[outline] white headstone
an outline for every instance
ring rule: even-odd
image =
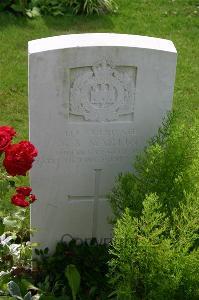
[[[30,140],[35,144],[40,152],[31,172],[31,185],[39,200],[31,207],[31,227],[38,229],[32,239],[41,243],[41,247],[49,246],[51,250],[64,234],[69,234],[75,238],[87,239],[95,237],[99,240],[111,238],[111,227],[106,218],[112,214],[106,198],[108,192],[112,189],[115,178],[120,172],[131,170],[132,164],[136,154],[156,132],[168,110],[171,110],[176,64],[176,49],[171,41],[149,37],[113,34],[82,34],[60,36],[36,40],[29,42],[29,98],[30,120]]]

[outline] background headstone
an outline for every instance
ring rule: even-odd
[[[31,185],[39,200],[31,208],[31,227],[38,229],[32,240],[42,243],[41,247],[49,246],[51,250],[64,234],[69,234],[75,238],[88,239],[95,236],[100,242],[111,237],[111,228],[106,219],[112,214],[106,198],[107,193],[112,189],[115,178],[120,172],[131,170],[135,155],[146,145],[146,141],[154,135],[161,124],[163,118],[171,108],[176,66],[176,49],[171,41],[148,37],[112,34],[83,34],[52,37],[29,42],[29,98],[30,120],[30,140],[35,144],[39,151],[39,155],[31,172]]]

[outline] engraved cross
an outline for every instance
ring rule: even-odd
[[[68,199],[71,200],[80,200],[89,199],[93,199],[93,208],[92,225],[92,238],[96,238],[97,236],[98,218],[98,214],[99,198],[102,197],[99,193],[100,185],[100,181],[101,173],[102,169],[94,169],[95,173],[94,190],[94,195],[92,196],[74,196],[68,195]]]

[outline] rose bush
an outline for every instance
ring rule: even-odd
[[[34,145],[28,141],[22,141],[18,143],[12,144],[12,140],[16,133],[15,129],[9,126],[0,126],[0,155],[4,155],[3,160],[3,169],[2,173],[0,177],[1,180],[5,179],[6,181],[9,176],[26,176],[27,173],[31,168],[35,158],[38,154],[38,152]],[[16,187],[16,193],[11,198],[11,203],[17,206],[23,207],[27,207],[36,200],[36,196],[33,194],[31,194],[32,189],[30,187],[26,187],[22,186],[23,187]],[[3,174],[6,172],[8,174]]]
[[[24,186],[24,178],[21,176],[25,176],[30,169],[38,152],[34,145],[28,141],[21,141],[17,143],[13,142],[13,138],[17,135],[15,129],[9,126],[0,126],[0,295],[4,294],[7,295],[5,281],[15,280],[17,276],[25,275],[27,271],[29,272],[31,268],[31,257],[32,251],[36,244],[30,241],[30,236],[33,232],[29,223],[29,210],[27,209],[37,198],[32,192],[32,188],[28,186]]]

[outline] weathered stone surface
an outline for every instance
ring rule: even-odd
[[[39,156],[31,172],[31,184],[39,199],[31,208],[31,226],[38,229],[32,240],[40,242],[42,247],[48,246],[52,248],[61,239],[62,235],[67,233],[77,238],[87,238],[96,237],[100,240],[111,236],[111,228],[106,219],[112,214],[106,199],[107,193],[111,190],[115,178],[120,172],[131,170],[133,160],[137,152],[141,150],[146,145],[146,141],[155,134],[167,111],[171,109],[176,65],[176,49],[171,41],[147,37],[111,34],[84,34],[61,36],[37,40],[29,42],[29,98],[30,120],[30,140],[39,148]]]

